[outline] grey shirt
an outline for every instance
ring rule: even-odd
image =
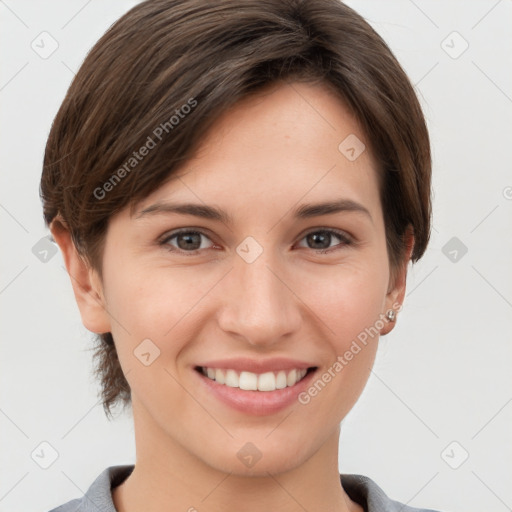
[[[104,470],[91,485],[82,498],[74,499],[54,509],[49,512],[117,512],[113,503],[111,490],[122,483],[131,473],[134,467],[133,465],[124,465],[122,466],[112,466]],[[341,485],[351,499],[362,506],[366,512],[437,512],[432,510],[413,508],[388,498],[381,488],[372,480],[366,476],[353,474],[340,474]]]

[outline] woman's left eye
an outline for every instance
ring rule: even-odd
[[[307,234],[301,241],[306,240],[306,244],[310,244],[309,248],[314,249],[319,252],[328,252],[327,250],[335,247],[340,248],[343,246],[349,245],[353,242],[345,233],[329,229],[315,230]],[[339,242],[332,245],[330,243],[337,238]]]
[[[160,244],[169,247],[170,250],[177,250],[182,252],[194,254],[201,249],[207,249],[213,247],[214,245],[210,238],[200,231],[192,230],[183,230],[171,234],[163,239]],[[309,233],[302,238],[299,242],[306,241],[306,247],[321,253],[328,252],[329,249],[346,246],[352,244],[351,238],[344,233],[330,229],[321,229]],[[300,242],[299,246],[304,247]],[[337,239],[338,243],[334,243]]]

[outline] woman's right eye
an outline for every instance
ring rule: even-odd
[[[183,252],[195,254],[198,250],[210,248],[214,245],[209,238],[202,232],[193,230],[182,230],[170,234],[163,239],[160,243],[161,245],[170,246],[169,250],[173,251],[175,250]],[[208,243],[204,243],[204,239],[210,241],[210,246]]]

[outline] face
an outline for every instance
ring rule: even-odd
[[[100,297],[104,310],[81,304],[85,326],[96,332],[112,331],[124,373],[131,387],[138,447],[157,454],[168,447],[218,470],[244,475],[286,471],[302,464],[339,436],[338,425],[359,397],[367,381],[376,352],[378,337],[393,328],[383,317],[403,296],[403,290],[391,283],[377,173],[365,136],[344,104],[321,85],[277,85],[241,102],[218,119],[195,157],[132,212],[127,208],[111,219],[105,245]],[[261,457],[252,467],[246,455]]]

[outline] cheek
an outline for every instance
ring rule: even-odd
[[[329,362],[327,367],[320,372],[299,401],[311,415],[317,418],[320,425],[340,421],[346,416],[361,394],[369,378],[378,346],[378,332],[382,327],[380,319],[386,291],[388,274],[386,266],[375,261],[371,266],[364,263],[340,266],[337,272],[320,279],[318,274],[311,280],[308,293],[304,290],[305,301],[314,313],[321,319],[322,331],[322,339],[319,345]]]
[[[198,279],[193,268],[182,268],[176,269],[152,267],[126,262],[117,266],[110,274],[105,286],[107,293],[107,306],[111,315],[133,335],[159,339],[165,336],[173,326],[183,318],[199,300],[204,293],[208,281]]]
[[[387,263],[384,258],[376,258],[372,261],[365,260],[347,262],[336,267],[330,267],[323,273],[317,272],[306,279],[300,289],[301,296],[306,303],[323,322],[338,351],[344,350],[345,345],[358,336],[360,332],[376,323],[382,311],[388,284],[388,270]]]
[[[202,314],[205,297],[219,279],[216,273],[209,271],[200,272],[199,267],[178,267],[174,268],[140,264],[126,259],[122,262],[111,266],[105,285],[108,311],[112,319],[111,327],[121,365],[132,388],[139,388],[147,379],[149,386],[157,378],[167,382],[169,378],[166,374],[161,372],[162,367],[174,368],[175,360],[198,336],[202,323],[195,320]],[[137,354],[149,351],[159,355],[149,368],[140,364]],[[145,341],[149,339],[157,348]]]
[[[111,328],[121,366],[134,395],[141,397],[151,397],[151,402],[156,408],[155,412],[172,398],[177,403],[184,400],[178,385],[166,370],[175,375],[174,361],[187,344],[196,334],[197,324],[191,325],[187,321],[188,315],[204,293],[204,284],[198,283],[185,270],[147,268],[143,265],[126,260],[118,265],[112,266],[105,285],[107,307],[112,318]]]

